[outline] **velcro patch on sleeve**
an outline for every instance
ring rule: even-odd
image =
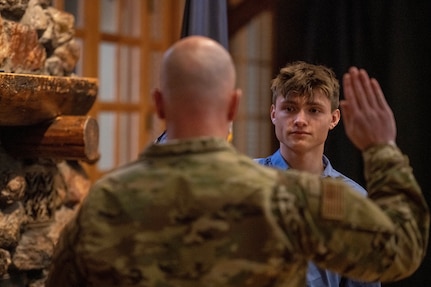
[[[344,193],[340,186],[333,182],[328,181],[323,184],[322,196],[321,215],[323,219],[332,220],[341,220],[344,218],[345,214]]]

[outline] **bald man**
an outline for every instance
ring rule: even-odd
[[[64,229],[57,245],[46,287],[122,286],[173,287],[305,286],[306,262],[311,259],[319,266],[361,280],[393,281],[406,277],[417,269],[424,256],[428,239],[429,211],[406,158],[394,144],[396,131],[394,118],[376,81],[369,78],[365,71],[352,68],[345,77],[346,101],[342,103],[347,133],[355,145],[363,151],[369,198],[361,196],[342,181],[293,171],[280,171],[259,165],[250,158],[240,154],[226,140],[230,123],[235,117],[241,92],[235,88],[235,70],[229,53],[219,44],[205,37],[192,36],[176,42],[164,55],[162,62],[160,88],[153,93],[158,115],[166,120],[167,139],[164,143],[150,145],[135,162],[110,173],[95,183],[75,218]]]

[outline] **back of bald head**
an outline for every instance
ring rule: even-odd
[[[201,36],[191,36],[182,39],[173,45],[164,55],[161,70],[161,90],[169,102],[178,100],[185,101],[191,100],[196,101],[202,100],[211,101],[216,101],[224,96],[228,96],[234,90],[236,78],[234,65],[229,53],[225,48],[215,41],[209,38]]]

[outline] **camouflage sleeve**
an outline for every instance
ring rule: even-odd
[[[375,147],[366,151],[363,156],[365,161],[365,171],[369,192],[369,199],[361,196],[345,183],[329,178],[321,178],[299,173],[290,173],[281,175],[282,184],[274,190],[271,200],[271,214],[275,216],[273,220],[282,233],[287,247],[294,254],[302,253],[322,269],[328,269],[354,279],[365,281],[395,281],[410,275],[418,268],[425,254],[428,239],[429,221],[429,211],[420,189],[413,175],[407,159],[396,147],[388,145]]]
[[[389,215],[392,221],[396,226],[396,234],[394,239],[392,248],[397,250],[396,254],[392,259],[392,261],[381,280],[390,280],[397,279],[401,274],[410,275],[418,268],[424,258],[428,242],[430,218],[429,209],[423,195],[420,187],[415,179],[413,172],[408,159],[395,145],[385,145],[371,148],[363,153],[365,174],[369,196],[385,213]]]

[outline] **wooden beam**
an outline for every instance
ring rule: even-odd
[[[5,73],[0,73],[0,126],[15,126],[32,125],[53,120],[58,116],[65,115],[85,115],[90,109],[95,102],[98,90],[98,84],[96,78],[66,77]]]
[[[0,145],[10,154],[18,158],[47,158],[67,160],[81,160],[93,163],[99,159],[98,147],[99,141],[99,132],[97,120],[89,116],[62,116],[56,118],[52,122],[32,126],[8,127],[4,127],[0,128]]]
[[[234,34],[243,27],[255,17],[260,13],[266,10],[273,9],[275,6],[277,0],[263,0],[259,1],[253,0],[245,0],[236,5],[229,5],[228,10],[228,29],[229,37],[233,37]]]

